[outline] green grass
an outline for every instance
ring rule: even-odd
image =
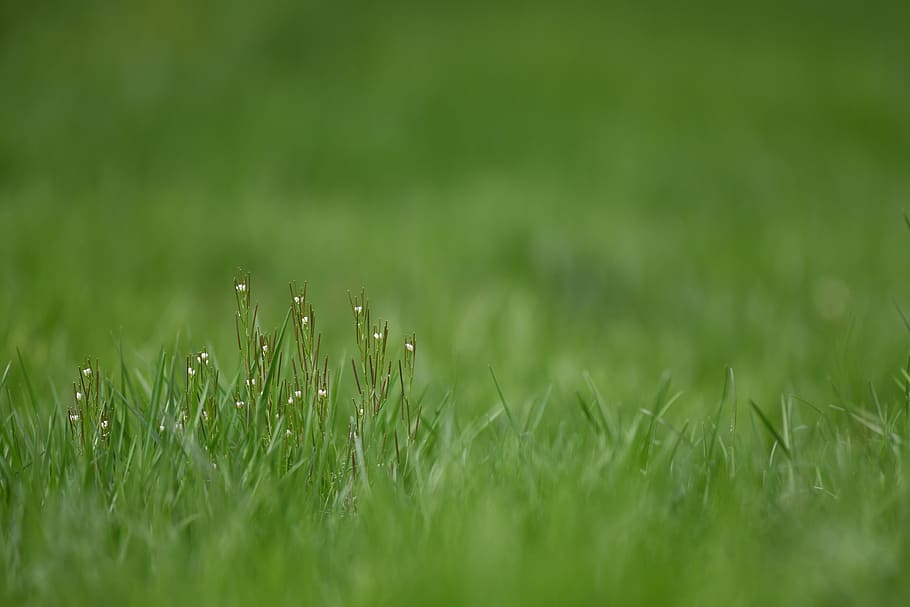
[[[704,0],[688,3],[321,3],[89,2],[3,5],[0,18],[0,372],[0,604],[442,603],[905,604],[908,598],[907,378],[908,337],[896,305],[910,311],[906,213],[910,193],[910,15],[900,2],[772,2],[749,7]],[[252,273],[258,309],[236,331],[237,293],[230,281],[241,268]],[[371,297],[369,329],[356,336],[348,291]],[[308,281],[306,311],[291,311],[288,280]],[[369,372],[377,330],[382,329],[386,380]],[[312,303],[320,350],[298,332]]]

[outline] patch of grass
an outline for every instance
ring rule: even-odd
[[[154,367],[109,367],[88,359],[79,369],[71,392],[48,406],[33,401],[26,381],[13,390],[8,379],[27,368],[5,367],[0,432],[0,534],[3,601],[11,604],[114,603],[164,604],[280,603],[405,604],[485,602],[539,604],[606,601],[708,603],[868,601],[899,605],[910,589],[899,577],[910,556],[905,529],[910,498],[904,478],[910,429],[906,414],[908,377],[897,373],[895,390],[872,391],[869,403],[809,404],[784,396],[778,421],[752,401],[751,423],[738,420],[732,369],[715,414],[707,418],[670,417],[670,405],[686,398],[663,380],[652,407],[637,409],[604,402],[593,383],[577,396],[582,407],[573,415],[548,409],[549,393],[530,405],[520,425],[493,370],[491,395],[500,401],[485,415],[464,414],[450,401],[427,407],[413,378],[418,356],[415,336],[394,338],[386,323],[375,319],[364,293],[349,298],[356,346],[349,365],[329,366],[306,289],[291,288],[289,308],[280,329],[265,331],[248,274],[235,279],[237,368],[207,349],[185,356],[162,353]]]

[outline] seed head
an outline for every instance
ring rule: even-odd
[[[294,401],[293,397],[289,397],[287,401],[287,404],[291,405],[295,402]]]

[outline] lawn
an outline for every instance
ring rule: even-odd
[[[392,604],[907,604],[910,543],[908,327],[910,172],[910,14],[900,3],[772,2],[745,8],[704,0],[682,6],[632,3],[262,3],[3,4],[0,20],[0,604]]]

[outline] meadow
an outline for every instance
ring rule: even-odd
[[[796,2],[734,7],[706,0],[684,6],[619,3],[383,3],[244,3],[3,4],[0,13],[0,603],[12,605],[479,604],[906,604],[910,599],[910,496],[906,475],[910,429],[908,226],[910,191],[910,17],[900,3]]]

